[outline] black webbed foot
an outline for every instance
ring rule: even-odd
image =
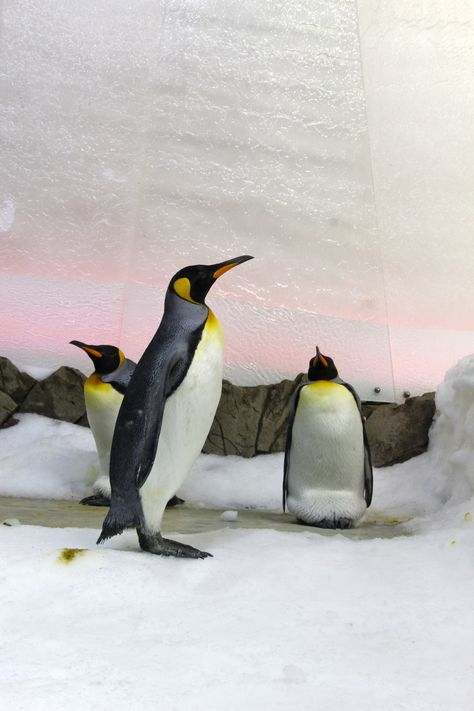
[[[336,517],[335,515],[331,518],[327,518],[314,522],[308,522],[298,518],[299,523],[325,529],[347,529],[352,528],[353,524],[353,519],[345,517]]]
[[[212,557],[212,554],[202,551],[191,546],[168,539],[163,538],[160,533],[151,534],[143,532],[141,529],[137,528],[137,532],[140,546],[143,550],[157,555],[199,559],[203,559],[207,557]]]
[[[186,502],[185,501],[179,497],[175,495],[168,501],[166,508],[171,508],[182,504]]]
[[[98,493],[84,498],[80,500],[80,504],[84,505],[93,506],[110,506],[110,498]],[[184,503],[184,500],[174,495],[167,503],[167,508],[175,507]]]
[[[103,506],[110,507],[110,498],[109,498],[102,494],[95,494],[88,497],[83,498],[79,503],[83,505],[94,506]]]

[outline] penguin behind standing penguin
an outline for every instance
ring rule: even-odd
[[[291,402],[284,462],[283,509],[288,508],[301,522],[323,528],[349,528],[356,524],[370,505],[372,498],[373,478],[370,451],[361,410],[360,400],[352,386],[340,379],[334,361],[321,353],[317,347],[315,356],[309,361],[308,382],[298,387],[294,394]]]
[[[94,371],[86,380],[84,384],[84,394],[88,421],[93,434],[99,459],[100,474],[93,487],[94,492],[92,496],[82,499],[81,503],[88,505],[108,506],[110,502],[110,488],[109,475],[110,451],[115,424],[124,394],[136,365],[133,361],[126,358],[120,349],[112,345],[90,345],[73,339],[70,343],[82,349],[92,360],[94,367]],[[109,377],[109,382],[104,380],[105,375]]]
[[[112,444],[110,465],[111,503],[98,543],[120,533],[126,528],[135,527],[142,550],[161,555],[203,559],[210,554],[161,536],[161,521],[166,502],[181,486],[203,446],[212,423],[221,396],[223,361],[223,335],[219,322],[205,302],[208,291],[221,275],[252,257],[246,255],[211,265],[194,265],[183,268],[173,276],[166,292],[164,314],[158,330],[140,360],[129,383],[117,420]]]
[[[94,438],[99,459],[99,468],[100,474],[93,487],[93,495],[82,499],[80,503],[93,506],[109,506],[111,493],[109,477],[110,453],[114,429],[118,413],[123,400],[123,396],[128,385],[136,365],[132,360],[126,358],[120,349],[112,345],[91,345],[73,339],[70,344],[77,346],[90,356],[94,366],[94,371],[86,380],[84,384],[84,395],[88,420]],[[174,496],[167,506],[172,506],[182,503],[182,499]]]

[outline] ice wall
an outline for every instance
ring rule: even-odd
[[[472,129],[474,122],[474,4],[469,0],[431,0],[427,2],[358,0],[361,48],[378,222],[382,245],[383,264],[394,378],[398,396],[404,387],[415,392],[430,388],[442,380],[444,372],[461,357],[474,351],[474,234],[474,143]]]
[[[472,249],[466,238],[471,207],[462,208],[462,191],[474,172],[467,146],[455,143],[463,133],[462,109],[470,110],[467,90],[458,103],[457,121],[447,146],[441,140],[442,117],[433,121],[429,107],[441,107],[457,93],[449,84],[465,60],[469,7],[455,1],[448,9],[428,2],[417,23],[409,20],[416,11],[409,3],[391,4],[369,0],[244,1],[236,5],[213,0],[125,1],[4,0],[1,18],[0,65],[2,160],[0,167],[0,219],[1,279],[0,351],[21,362],[86,365],[66,344],[71,339],[120,343],[130,356],[138,358],[160,320],[164,287],[171,274],[186,263],[214,261],[248,252],[257,259],[228,274],[213,289],[209,301],[225,326],[227,373],[235,382],[250,383],[293,375],[304,368],[316,342],[336,359],[344,376],[358,385],[364,397],[389,399],[405,390],[433,388],[448,365],[474,348],[472,317],[467,308]],[[440,53],[435,80],[429,77],[433,53],[447,45],[452,54]],[[412,118],[413,101],[427,79],[432,84]],[[423,101],[428,108],[423,127],[417,126]],[[448,261],[443,260],[448,229],[451,238]],[[442,276],[443,307],[435,285]],[[411,61],[417,65],[416,77],[407,71]],[[435,169],[444,166],[448,173],[442,180]]]

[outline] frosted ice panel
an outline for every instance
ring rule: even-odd
[[[148,112],[150,63],[155,63],[162,5],[152,2],[131,3],[125,0],[98,3],[91,0],[65,3],[59,0],[22,2],[3,2],[0,91],[0,139],[1,143],[0,190],[1,269],[30,274],[120,280],[127,275],[139,205],[141,164],[144,126]]]
[[[414,329],[391,327],[391,341],[395,387],[395,397],[399,400],[403,398],[403,393],[407,391],[414,395],[433,390],[444,380],[445,372],[463,357],[474,353],[474,332],[436,329]]]
[[[356,8],[354,2],[256,2],[248,0],[235,5],[210,0],[198,3],[169,2],[161,34],[160,61],[156,66],[151,87],[152,107],[146,147],[136,256],[131,278],[153,286],[167,280],[179,265],[196,262],[211,262],[246,252],[258,256],[260,268],[239,270],[238,278],[221,283],[225,294],[249,305],[313,312],[372,323],[384,322],[385,313],[358,42]]]
[[[69,341],[75,339],[91,343],[105,343],[118,344],[120,336],[123,289],[119,285],[82,280],[21,276],[13,274],[1,274],[0,279],[0,298],[2,306],[0,313],[0,354],[8,357],[14,362],[54,368],[67,363],[85,372],[91,372],[90,360],[76,348],[69,345]]]
[[[420,3],[407,1],[374,3],[370,0],[358,0],[361,32],[361,43],[373,161],[375,186],[385,266],[389,320],[396,329],[425,329],[450,331],[474,330],[473,290],[474,278],[474,201],[474,142],[471,135],[474,122],[474,44],[474,5],[464,0],[440,1]],[[436,359],[436,355],[428,352],[425,360]],[[428,342],[420,331],[420,344]]]

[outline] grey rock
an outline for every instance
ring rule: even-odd
[[[284,380],[277,384],[243,387],[224,381],[222,395],[214,421],[203,449],[205,453],[251,457],[260,454],[284,451],[286,437],[289,406],[293,392],[306,376],[300,373],[295,380]],[[88,426],[83,389],[85,377],[79,370],[63,366],[39,383],[26,374],[21,372],[6,358],[0,356],[0,427],[7,427],[17,422],[11,415],[15,412],[29,412]],[[404,404],[363,402],[362,407],[374,465],[380,467],[404,461],[425,451],[428,443],[428,434],[435,411],[434,393],[427,393],[421,396],[407,399]]]
[[[22,402],[37,381],[29,375],[20,371],[7,357],[0,357],[0,391],[6,393],[18,404]]]
[[[8,426],[8,422],[12,415],[16,410],[18,406],[16,402],[5,392],[0,392],[0,427]]]
[[[222,395],[214,421],[203,449],[205,453],[251,457],[260,454],[284,451],[286,438],[288,413],[291,396],[298,385],[306,378],[301,373],[294,381],[286,380],[276,384],[247,387],[236,386],[227,381],[223,382]],[[426,450],[428,442],[428,433],[435,412],[434,393],[428,393],[422,396],[410,398],[402,405],[369,401],[362,403],[362,412],[366,419],[366,426],[374,464],[379,467],[401,462]]]
[[[63,366],[44,380],[39,382],[33,387],[20,407],[19,411],[38,414],[65,421],[75,423],[81,420],[85,413],[85,406],[83,388],[85,377],[81,372],[73,368]]]
[[[249,458],[255,455],[282,451],[285,445],[288,413],[291,396],[295,389],[305,377],[301,373],[294,381],[286,380],[276,384],[247,387],[234,385],[224,380],[222,394],[215,418],[202,452],[223,455],[237,455]]]
[[[376,409],[384,405],[391,404],[393,403],[384,402],[366,401],[361,402],[362,412],[363,416],[367,419]]]
[[[428,434],[435,412],[435,393],[425,393],[424,395],[410,398],[402,404],[387,404],[377,407],[369,416],[366,423],[366,428],[372,455],[373,466],[380,467],[402,462],[425,451],[428,444]]]
[[[86,427],[90,427],[86,411],[83,415],[75,424]]]

